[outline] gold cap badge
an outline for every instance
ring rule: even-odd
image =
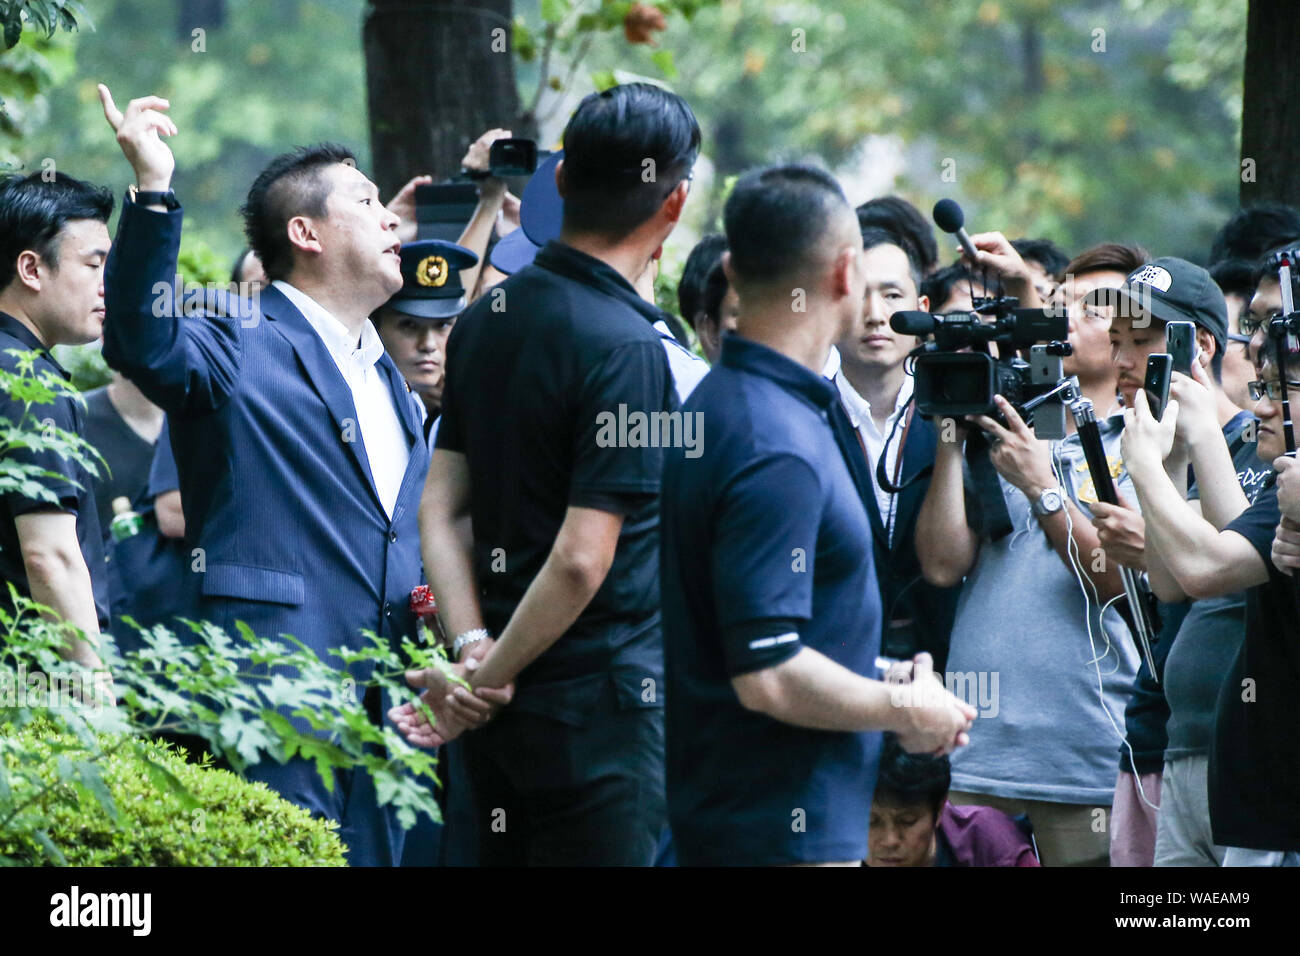
[[[419,285],[425,287],[442,287],[447,280],[449,272],[448,264],[445,258],[434,254],[421,260],[416,270],[416,279]]]

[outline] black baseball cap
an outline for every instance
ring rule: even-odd
[[[403,287],[387,302],[387,307],[404,314],[422,318],[451,318],[463,311],[466,305],[466,294],[460,279],[460,270],[473,267],[479,260],[473,252],[458,244],[442,240],[419,240],[401,245],[400,253]]]
[[[1087,297],[1088,302],[1117,305],[1122,316],[1135,317],[1147,315],[1162,322],[1189,321],[1212,333],[1221,354],[1226,345],[1228,332],[1227,306],[1223,293],[1206,269],[1178,257],[1162,257],[1142,266],[1132,272],[1119,289],[1098,289]]]

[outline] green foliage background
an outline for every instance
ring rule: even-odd
[[[926,208],[948,194],[965,203],[971,225],[1022,235],[1049,235],[1071,251],[1104,238],[1138,239],[1159,253],[1202,258],[1214,229],[1235,205],[1239,182],[1238,149],[1246,0],[949,0],[940,3],[909,0],[660,0],[669,24],[656,45],[629,45],[617,25],[628,0],[516,0],[518,77],[525,108],[558,85],[575,94],[629,74],[665,78],[694,105],[705,129],[705,155],[718,167],[712,196],[696,196],[682,241],[715,223],[717,185],[725,176],[771,159],[819,157],[844,171],[867,136],[893,136],[905,159],[894,188]],[[369,166],[361,43],[362,0],[229,1],[224,24],[203,34],[201,53],[174,0],[101,0],[88,5],[96,27],[46,41],[26,33],[18,48],[0,56],[0,90],[20,89],[6,148],[33,169],[47,156],[74,173],[122,188],[130,176],[101,117],[93,84],[104,79],[123,98],[154,91],[170,97],[181,134],[173,140],[191,231],[227,260],[241,245],[236,209],[250,179],[269,156],[291,145],[328,138],[347,142]],[[956,182],[941,179],[945,158],[955,160]],[[551,29],[559,32],[550,58],[540,55]],[[795,31],[802,31],[804,50],[795,52]],[[1096,51],[1098,29],[1104,31],[1104,52]]]

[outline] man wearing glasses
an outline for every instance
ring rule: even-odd
[[[1248,308],[1256,289],[1254,262],[1242,259],[1228,259],[1209,267],[1210,274],[1223,292],[1227,307],[1228,327],[1227,342],[1224,352],[1221,383],[1225,393],[1235,406],[1249,408],[1250,401],[1247,391],[1247,384],[1256,377],[1254,365],[1250,353],[1251,334],[1244,327],[1249,321]]]
[[[1285,452],[1277,366],[1269,360],[1248,390],[1256,417],[1258,469],[1269,479],[1258,483],[1241,481],[1227,446],[1214,423],[1212,394],[1203,384],[1177,374],[1163,419],[1156,422],[1141,391],[1128,411],[1122,444],[1125,461],[1141,502],[1152,587],[1167,602],[1184,595],[1204,611],[1244,590],[1245,638],[1228,660],[1209,723],[1204,791],[1199,790],[1199,773],[1186,773],[1181,798],[1164,791],[1156,864],[1286,865],[1300,862],[1300,741],[1294,733],[1290,713],[1300,692],[1295,605],[1291,581],[1276,567],[1271,553],[1280,515],[1270,464]],[[1263,272],[1249,311],[1242,314],[1242,333],[1281,308],[1276,277]],[[1200,490],[1199,511],[1180,494],[1190,461]],[[1173,704],[1177,672],[1171,670],[1184,638],[1186,619],[1172,648],[1165,686]],[[1165,780],[1168,785],[1171,757],[1176,760],[1176,715],[1172,720]],[[1195,804],[1203,791],[1209,830]],[[1201,663],[1200,674],[1209,681],[1215,669]],[[1224,620],[1232,610],[1223,604],[1215,613]],[[1265,339],[1261,331],[1251,348],[1258,352]]]

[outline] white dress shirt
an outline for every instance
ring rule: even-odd
[[[877,480],[876,471],[881,455],[885,453],[885,472],[892,482],[902,443],[902,424],[894,433],[894,440],[885,448],[887,438],[901,417],[913,392],[914,380],[912,374],[905,374],[893,409],[885,424],[883,432],[878,429],[872,416],[870,403],[859,395],[841,371],[839,353],[833,347],[823,374],[835,383],[852,424],[861,437],[867,452],[871,477],[882,522],[889,531],[892,543],[892,522],[897,496],[883,489]]]
[[[666,322],[660,320],[653,323],[653,328],[659,333],[666,352],[679,403],[684,403],[694,389],[710,370],[708,363],[701,359],[682,345],[672,334]]]
[[[325,345],[349,390],[357,413],[362,455],[368,462],[381,503],[391,520],[410,454],[410,447],[387,378],[375,365],[385,353],[383,343],[370,320],[366,319],[361,327],[359,341],[350,335],[343,323],[312,298],[284,281],[275,280],[273,284],[299,309]]]

